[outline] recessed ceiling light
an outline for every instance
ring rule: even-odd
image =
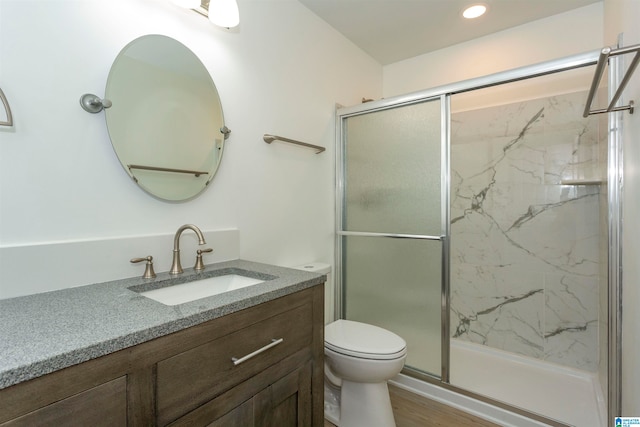
[[[487,10],[487,6],[484,4],[475,4],[466,8],[465,8],[462,14],[464,18],[471,19],[479,17],[483,15]]]

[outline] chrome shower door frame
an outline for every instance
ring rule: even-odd
[[[336,317],[344,317],[344,300],[342,237],[350,235],[373,235],[400,238],[418,238],[442,241],[442,291],[441,295],[442,325],[441,337],[442,343],[442,365],[440,379],[408,370],[410,375],[509,410],[552,425],[562,425],[541,415],[508,405],[457,387],[450,384],[450,351],[450,278],[449,274],[450,256],[450,97],[456,94],[580,68],[595,65],[601,52],[597,50],[446,85],[394,97],[336,109],[336,179],[335,298]],[[344,120],[350,117],[436,99],[441,99],[442,134],[441,138],[442,186],[441,190],[442,212],[442,236],[385,235],[378,233],[359,233],[344,231],[345,191]],[[621,272],[619,268],[621,257],[621,205],[620,194],[622,186],[622,155],[619,126],[619,113],[614,113],[609,121],[608,199],[609,247],[609,301],[608,388],[608,419],[618,415],[620,410],[621,306]],[[609,85],[615,87],[615,77],[610,77]]]

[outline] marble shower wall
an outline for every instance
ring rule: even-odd
[[[598,118],[581,118],[587,93],[581,92],[452,114],[451,179],[451,299],[452,337],[580,369],[596,371],[598,363],[598,336],[600,264],[599,185],[562,184],[567,181],[596,180],[602,176],[598,142],[599,137]]]

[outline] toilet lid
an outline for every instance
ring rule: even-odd
[[[340,353],[357,357],[373,359],[390,359],[401,357],[406,351],[406,342],[399,336],[385,329],[372,325],[348,320],[340,319],[330,324],[325,327],[325,346],[330,349]]]

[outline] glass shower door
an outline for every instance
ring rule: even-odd
[[[338,230],[342,260],[342,309],[344,318],[376,325],[389,330],[404,338],[408,346],[407,366],[440,378],[441,368],[442,237],[444,233],[442,209],[442,173],[441,98],[360,114],[343,118],[342,147],[342,217]]]

